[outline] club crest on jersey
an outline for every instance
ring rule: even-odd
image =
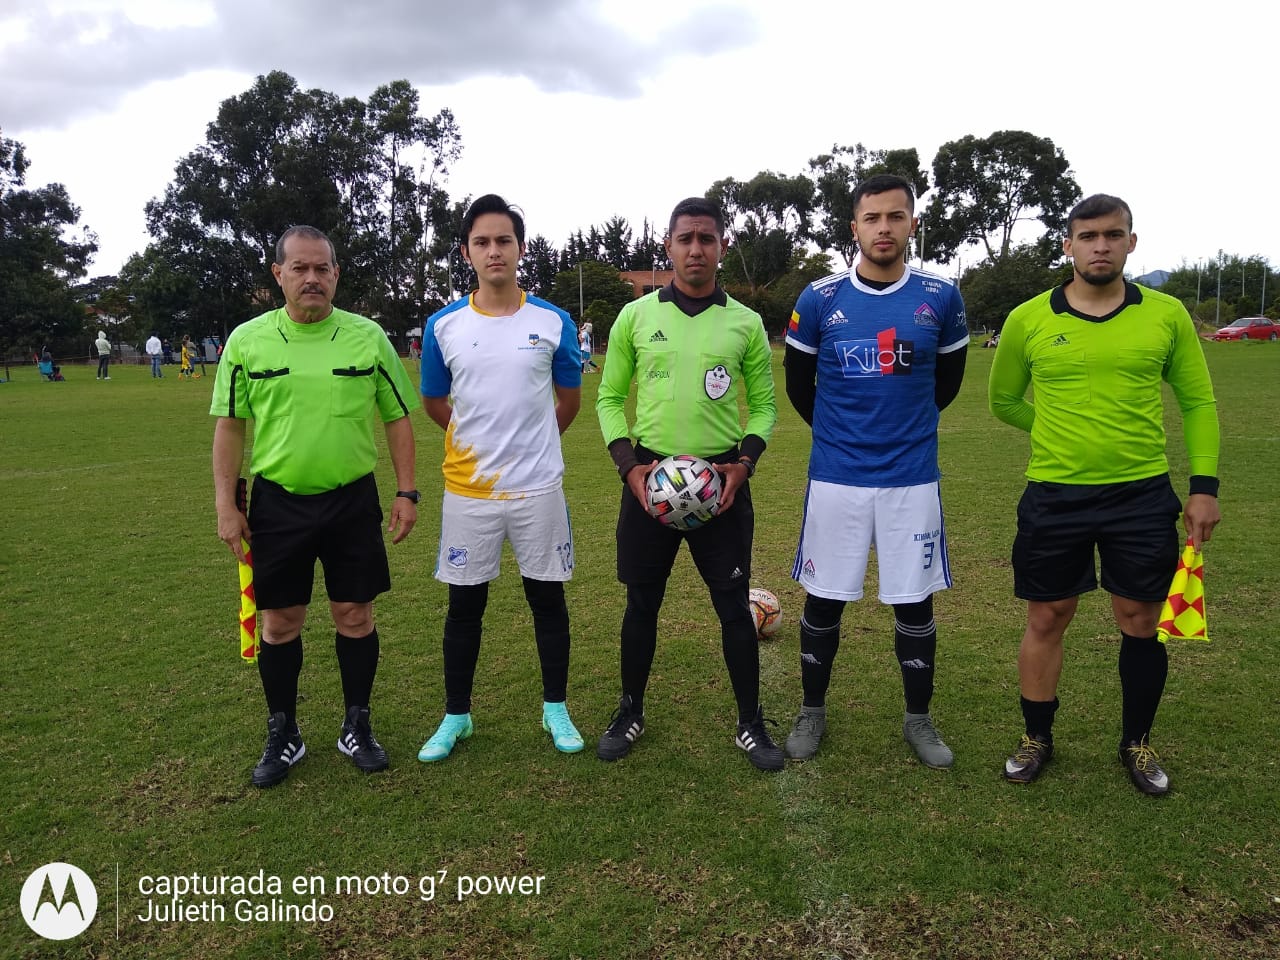
[[[529,333],[528,336],[528,341],[531,346],[536,346],[540,341],[540,335],[536,333]]]
[[[706,371],[704,378],[704,384],[705,392],[711,400],[719,400],[726,394],[732,384],[732,378],[722,363]]]
[[[467,567],[468,551],[465,547],[448,546],[446,560],[450,566],[459,569]]]
[[[928,303],[923,303],[917,309],[914,314],[914,321],[917,326],[936,328],[940,327],[940,321]]]

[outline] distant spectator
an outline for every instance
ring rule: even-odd
[[[98,355],[98,370],[95,379],[100,380],[110,380],[108,373],[108,366],[111,347],[110,341],[107,338],[105,332],[100,330],[95,345]]]
[[[163,340],[162,347],[164,362],[166,364],[172,364],[175,362],[171,343],[167,338]]]
[[[144,349],[146,354],[150,357],[151,363],[151,372],[153,378],[159,378],[163,376],[161,365],[163,348],[160,338],[153,332],[150,338],[146,341]]]

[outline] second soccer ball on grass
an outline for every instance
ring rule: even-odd
[[[782,618],[782,613],[779,601],[771,591],[761,588],[752,588],[749,592],[749,602],[755,622],[758,634],[761,639],[767,639],[773,636],[781,626]]]

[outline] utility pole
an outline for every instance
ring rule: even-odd
[[[1221,291],[1222,265],[1223,253],[1221,247],[1218,252],[1218,272],[1217,295],[1217,301],[1215,307],[1215,327],[1220,329]]]

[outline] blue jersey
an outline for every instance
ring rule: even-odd
[[[882,291],[861,282],[853,269],[810,283],[799,297],[788,328],[787,345],[817,357],[816,388],[809,473],[810,479],[851,486],[890,487],[913,485],[938,481],[937,442],[938,413],[935,402],[936,355],[966,348],[969,339],[963,302],[957,288],[948,280],[908,267],[901,279]]]

